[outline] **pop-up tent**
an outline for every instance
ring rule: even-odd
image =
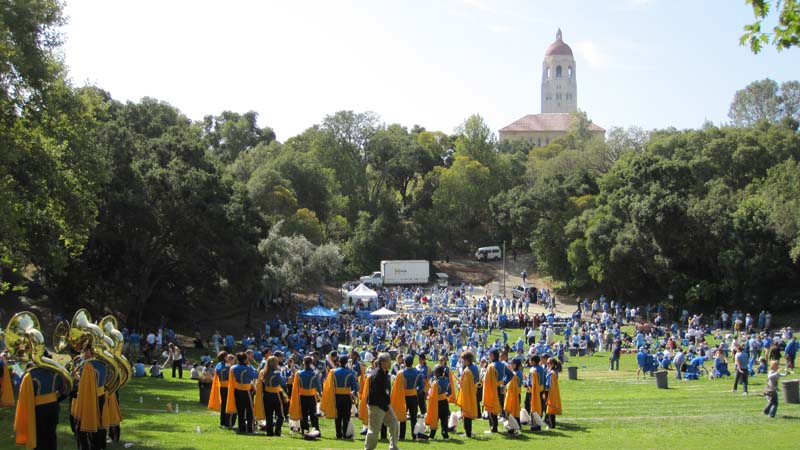
[[[354,300],[368,301],[371,299],[376,299],[378,296],[377,292],[367,287],[363,283],[351,291],[347,292],[347,297]]]
[[[301,313],[300,316],[307,318],[319,318],[321,319],[334,318],[338,316],[338,313],[332,310],[325,308],[321,306],[315,306],[308,310]]]
[[[397,315],[397,313],[388,309],[385,307],[371,313],[370,316],[374,318],[387,318],[392,317]]]

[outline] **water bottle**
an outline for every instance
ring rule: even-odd
[[[198,426],[196,426],[196,433],[200,434],[201,432],[201,428],[198,424]]]
[[[178,413],[180,412],[179,404],[176,403],[175,408],[175,412]]]
[[[144,397],[140,396],[139,401],[140,404],[144,403],[143,402],[143,398]]]

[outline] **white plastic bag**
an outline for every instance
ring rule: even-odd
[[[414,428],[414,435],[416,435],[425,434],[426,430],[426,427],[424,422],[424,418],[419,418]]]
[[[458,413],[451,413],[451,414],[448,421],[448,430],[450,431],[454,431],[457,427],[459,418],[457,414]]]
[[[540,417],[538,413],[534,412],[535,413],[531,414],[531,419],[533,424],[542,427],[543,429],[546,425],[542,418]]]
[[[358,417],[358,408],[354,403],[351,408],[351,417]]]
[[[530,424],[531,422],[531,417],[527,410],[524,408],[522,408],[519,415],[520,419],[520,425],[525,424]]]
[[[519,430],[521,428],[520,427],[516,420],[513,416],[508,416],[508,418],[502,422],[507,431],[511,432],[515,432]]]
[[[347,439],[353,439],[355,435],[355,431],[354,429],[353,422],[349,420],[347,428],[343,436]]]
[[[301,424],[299,420],[294,420],[290,419],[289,422],[289,426],[290,430],[297,432],[301,429]]]

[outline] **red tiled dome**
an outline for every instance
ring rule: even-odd
[[[563,42],[562,37],[562,33],[559,28],[556,35],[556,41],[549,45],[545,52],[545,56],[562,55],[573,56],[573,52],[569,46]]]

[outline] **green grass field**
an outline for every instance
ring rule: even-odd
[[[485,435],[488,423],[482,420],[476,421],[475,430],[479,436],[471,440],[451,433],[450,441],[435,440],[423,443],[400,442],[401,449],[481,447],[487,449],[506,449],[521,445],[546,445],[559,449],[646,449],[701,448],[705,450],[750,446],[768,449],[796,449],[800,444],[800,405],[784,403],[781,396],[777,419],[770,419],[761,414],[766,402],[759,394],[764,387],[765,375],[751,377],[750,396],[731,393],[732,378],[680,382],[670,373],[668,390],[657,389],[653,378],[636,379],[635,355],[623,355],[619,372],[609,372],[607,366],[608,354],[600,353],[593,356],[573,358],[564,366],[579,366],[578,381],[568,380],[565,371],[560,379],[564,412],[558,419],[557,429],[508,438],[505,434]],[[125,420],[122,425],[122,442],[108,445],[108,449],[137,448],[174,450],[205,449],[260,450],[264,448],[294,449],[363,448],[362,437],[353,441],[334,440],[333,420],[321,419],[323,439],[311,443],[288,433],[288,427],[282,437],[240,436],[218,427],[218,415],[198,403],[197,383],[189,380],[172,380],[167,370],[164,379],[133,379],[121,392],[121,403]],[[13,448],[13,409],[0,410],[0,448]],[[66,403],[63,403],[59,437],[60,449],[76,448],[68,424]],[[180,413],[167,413],[166,402],[180,405]],[[384,442],[377,448],[387,448],[388,444]],[[355,418],[356,431],[361,423]]]

